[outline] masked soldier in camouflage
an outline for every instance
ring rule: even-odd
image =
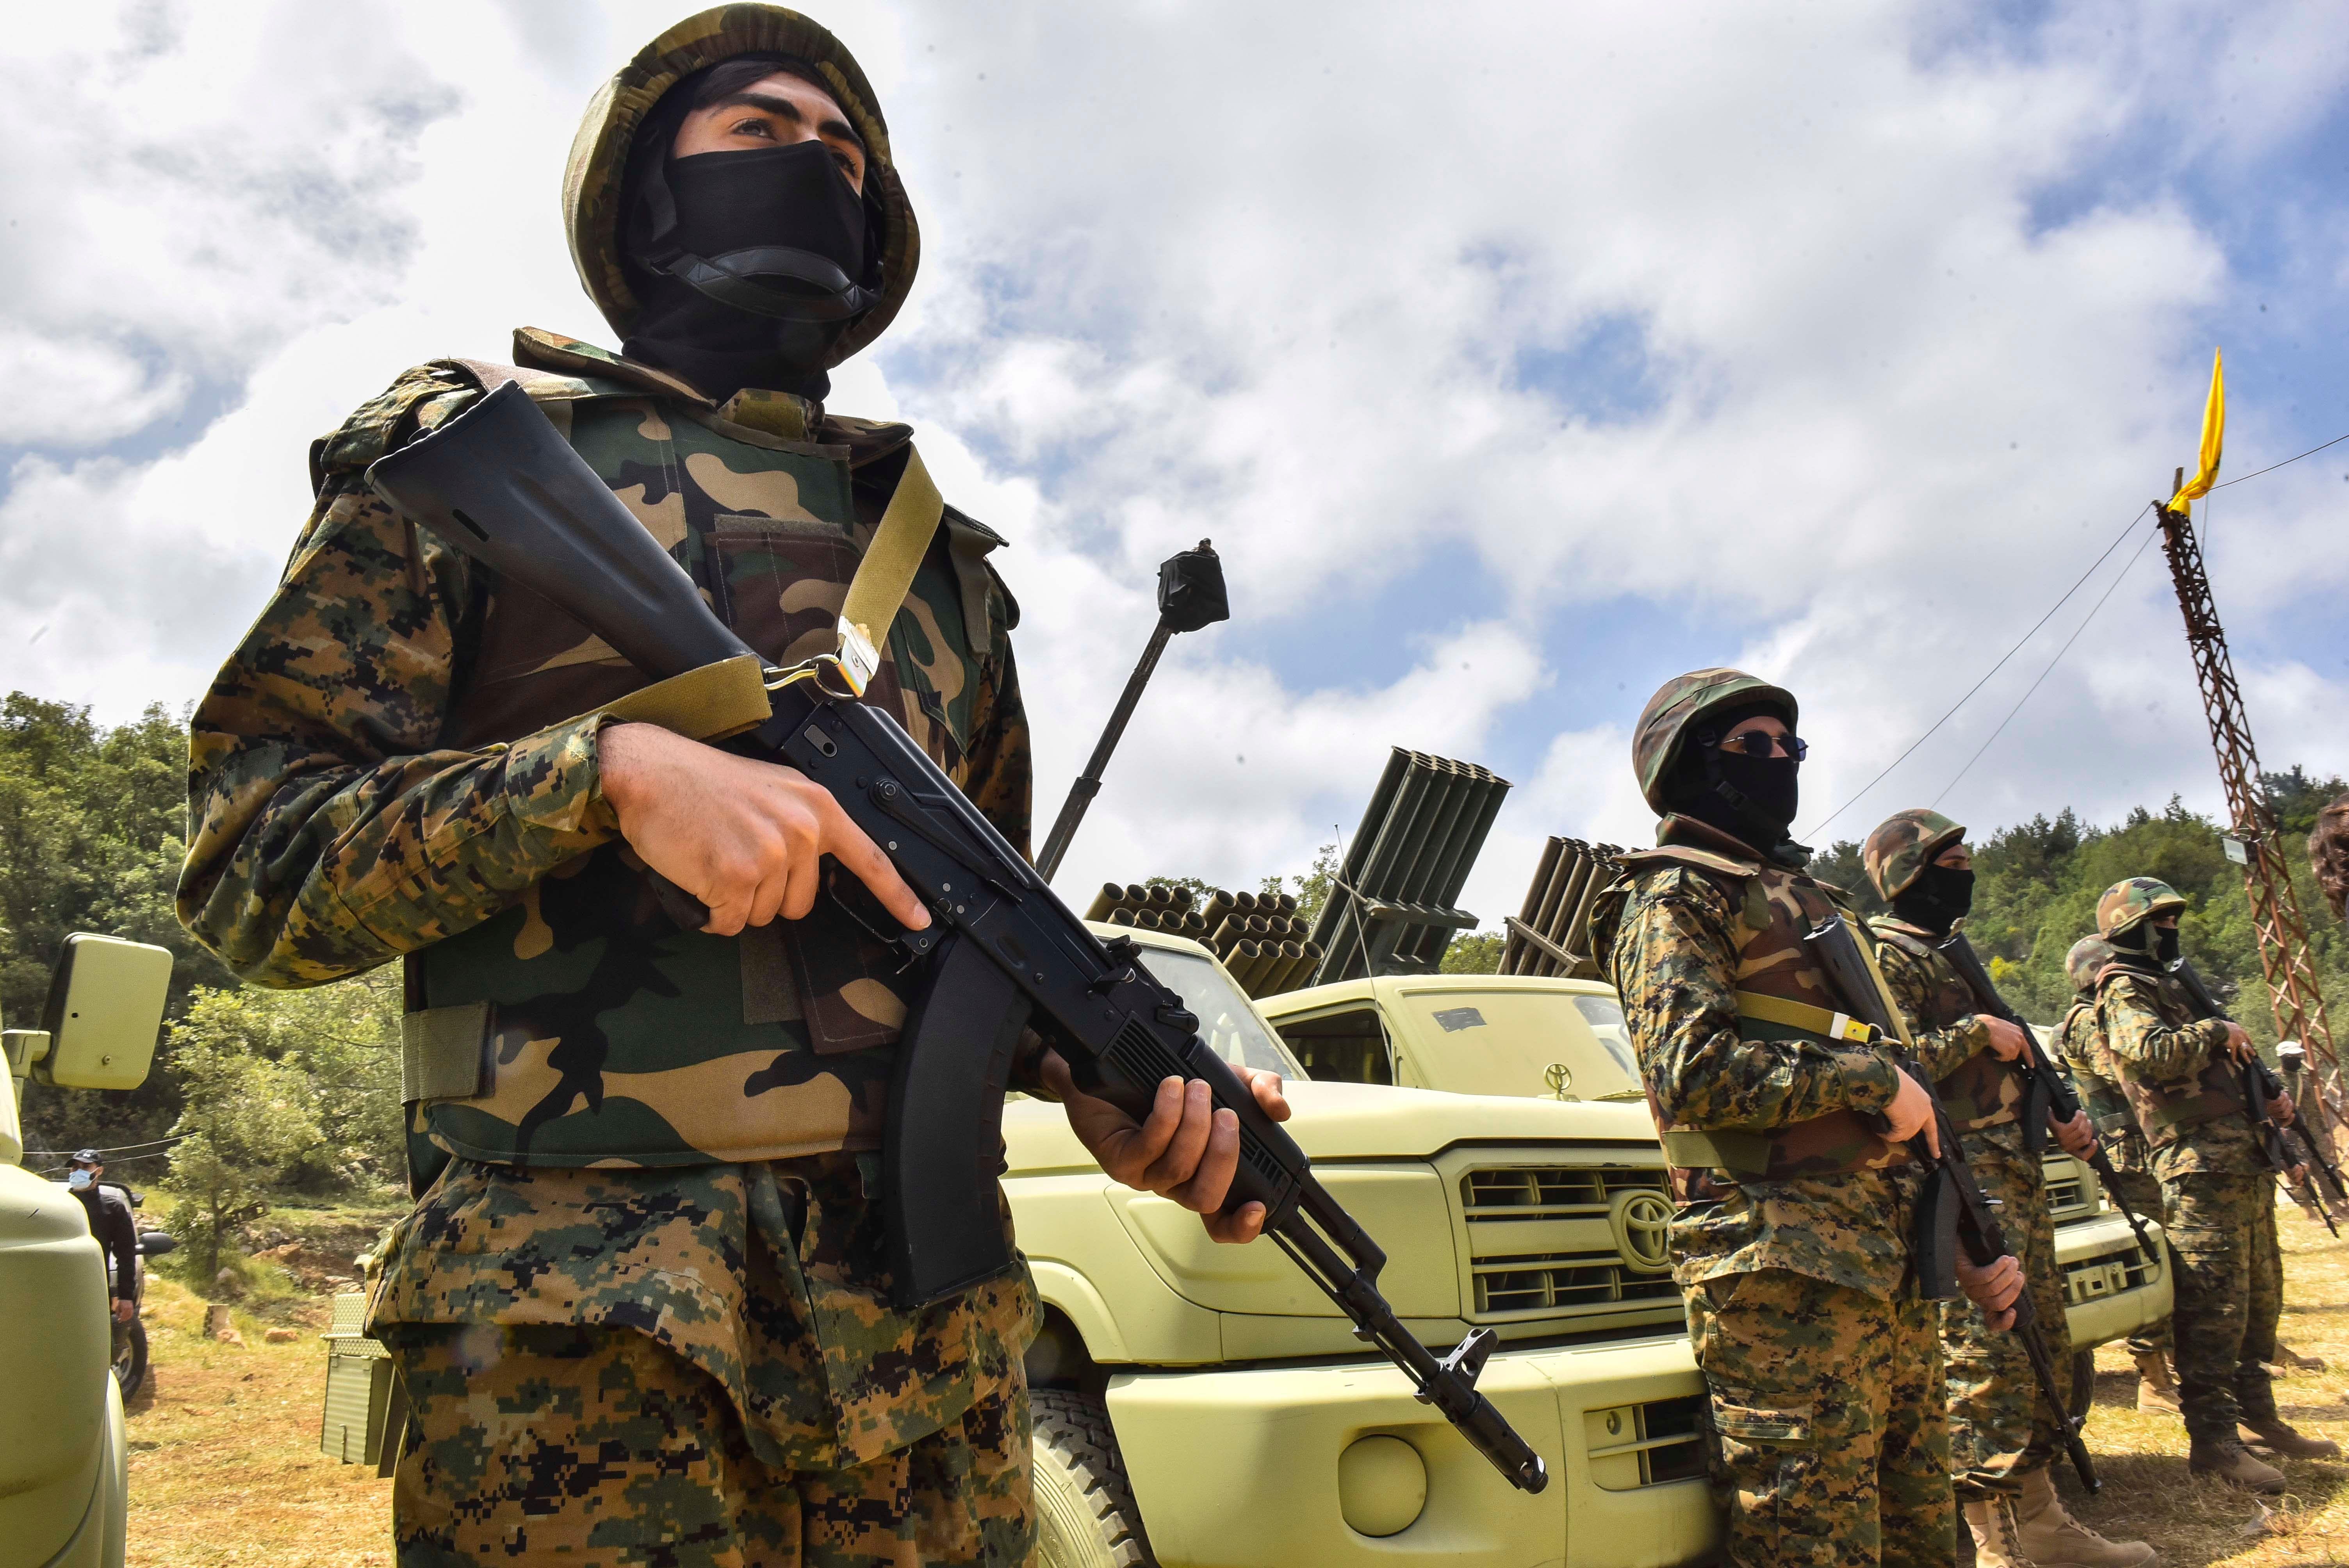
[[[2151,1150],[2152,1163],[2163,1184],[2166,1225],[2177,1267],[2172,1336],[2191,1469],[2260,1492],[2282,1492],[2284,1474],[2245,1451],[2237,1423],[2274,1452],[2299,1457],[2333,1457],[2337,1446],[2297,1434],[2277,1413],[2266,1362],[2273,1359],[2282,1292],[2281,1261],[2274,1220],[2274,1174],[2266,1169],[2246,1112],[2236,1068],[2254,1052],[2243,1028],[2229,1020],[2203,1017],[2169,967],[2179,961],[2178,919],[2186,902],[2168,885],[2148,877],[2115,883],[2098,902],[2098,933],[2116,954],[2096,978],[2097,1027]],[[2277,1119],[2289,1123],[2289,1098],[2274,1102]]]
[[[2111,1058],[2096,1023],[2095,978],[2118,954],[2101,936],[2081,938],[2067,954],[2065,966],[2075,997],[2056,1032],[2056,1047],[2117,1177],[2117,1192],[2138,1215],[2165,1220],[2161,1182],[2153,1171],[2148,1145],[2120,1084],[2120,1068]],[[2136,1406],[2142,1412],[2178,1416],[2180,1409],[2169,1367],[2170,1324],[2168,1320],[2132,1336],[2126,1343],[2140,1374]],[[2168,1266],[2173,1282],[2177,1277],[2174,1257]]]
[[[363,483],[367,464],[510,382],[531,397],[743,638],[775,665],[834,650],[846,584],[914,459],[909,429],[826,410],[827,369],[874,339],[906,298],[920,247],[885,123],[858,64],[825,29],[778,5],[731,5],[688,18],[647,45],[594,99],[574,148],[563,196],[575,263],[624,351],[524,328],[507,364],[448,358],[412,369],[312,450],[316,503],[277,590],[195,714],[182,922],[251,982],[303,986],[404,960],[403,1078],[417,1207],[379,1252],[367,1322],[395,1358],[411,1408],[393,1498],[401,1568],[554,1561],[692,1566],[1023,1563],[1033,1546],[1023,1355],[1037,1313],[1025,1266],[926,1309],[893,1305],[875,1191],[886,1089],[906,1007],[922,979],[852,906],[868,896],[907,927],[928,923],[920,902],[827,794],[792,769],[744,759],[641,719],[643,677],[565,615],[411,527]],[[926,491],[906,503],[937,525],[867,688],[1016,845],[1028,841],[1030,754],[1009,639],[1018,609],[987,559],[1004,542]],[[1261,1209],[1216,1216],[1237,1152],[1237,1124],[1174,1078],[1143,1126],[1075,1090],[1049,1052],[1030,1067],[1110,1173],[1206,1213],[1218,1240],[1253,1236]],[[709,923],[682,930],[661,912],[648,869],[699,898]],[[1282,1118],[1278,1079],[1262,1076],[1257,1098]]]
[[[1957,968],[1939,948],[1971,909],[1974,875],[1962,826],[1930,810],[1897,812],[1871,832],[1862,848],[1866,873],[1892,913],[1869,921],[1885,981],[1907,1018],[1921,1064],[1937,1076],[1937,1088],[1984,1195],[2003,1203],[2002,1228],[2023,1259],[2050,1357],[2061,1367],[2072,1359],[2038,1136],[2022,1119],[2033,1109],[2024,1078],[2013,1064],[2034,1047],[2021,1027],[1976,1011],[1976,1001]],[[1944,1302],[1940,1316],[1955,1488],[1982,1568],[2131,1568],[2155,1555],[2144,1542],[2112,1542],[2069,1516],[2057,1495],[2051,1467],[2062,1442],[2054,1413],[2047,1410],[2020,1339],[1991,1328],[1970,1301]],[[2067,1151],[2085,1155],[2094,1145],[2085,1112],[2055,1130]]]
[[[1624,856],[1625,872],[1597,901],[1592,942],[1622,995],[1678,1205],[1671,1232],[1673,1263],[1707,1389],[1716,1481],[1729,1495],[1729,1561],[1741,1564],[1948,1564],[1955,1529],[1935,1313],[1916,1293],[1908,1244],[1921,1171],[1909,1140],[1933,1140],[1928,1096],[1835,994],[1801,937],[1841,909],[1834,892],[1802,873],[1808,852],[1786,837],[1797,806],[1797,703],[1787,691],[1737,671],[1715,667],[1671,680],[1648,703],[1634,735],[1634,770],[1660,822],[1657,848]],[[2012,1258],[1966,1274],[1967,1289],[2006,1323],[2023,1277]]]

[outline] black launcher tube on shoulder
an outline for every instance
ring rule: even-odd
[[[1303,1150],[1262,1110],[1237,1072],[1198,1037],[1196,1017],[1145,968],[1133,942],[1096,938],[885,711],[799,682],[771,691],[771,717],[722,745],[740,754],[792,766],[828,789],[932,909],[933,924],[895,938],[929,972],[900,1043],[885,1140],[883,1203],[896,1301],[912,1308],[1004,1274],[1013,1264],[998,1211],[1001,1109],[1019,1038],[1030,1026],[1064,1057],[1079,1086],[1141,1119],[1166,1076],[1202,1080],[1239,1121],[1242,1146],[1226,1211],[1262,1202],[1268,1232],[1309,1278],[1515,1487],[1537,1493],[1548,1481],[1544,1461],[1474,1385],[1495,1336],[1481,1329],[1441,1359],[1407,1331],[1376,1286],[1386,1256],[1318,1180]],[[573,615],[656,680],[752,654],[705,605],[692,583],[516,386],[510,384],[368,469],[368,484],[413,521]]]

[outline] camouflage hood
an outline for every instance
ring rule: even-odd
[[[836,365],[871,343],[887,327],[910,291],[919,258],[919,234],[914,213],[893,160],[887,129],[869,83],[853,56],[829,31],[796,12],[771,4],[736,4],[711,8],[676,24],[640,50],[591,100],[571,150],[564,178],[563,213],[581,284],[616,332],[626,338],[641,306],[622,267],[623,183],[636,135],[664,95],[688,75],[729,58],[750,53],[786,55],[804,62],[822,78],[866,147],[866,199],[878,206],[883,228],[881,298],[836,338],[825,366]]]
[[[2085,1000],[2093,996],[2097,975],[2120,956],[2110,943],[2098,936],[2088,936],[2075,944],[2066,955],[2065,965],[2067,975],[2076,993]]]
[[[1731,707],[1766,702],[1781,707],[1789,729],[1797,726],[1798,706],[1790,692],[1744,672],[1723,666],[1691,672],[1667,681],[1650,699],[1640,717],[1633,738],[1634,766],[1645,800],[1661,816],[1672,810],[1664,798],[1664,786],[1680,754],[1684,737],[1707,716]]]
[[[2138,877],[2117,882],[2102,895],[2097,907],[2098,935],[2107,939],[2127,934],[2158,914],[2172,911],[2182,912],[2188,907],[2185,899],[2167,884],[2156,879]]]
[[[1863,863],[1872,884],[1886,901],[1892,902],[1913,884],[1925,867],[1953,843],[1963,841],[1965,827],[1929,809],[1912,809],[1897,813],[1872,830],[1863,848]]]

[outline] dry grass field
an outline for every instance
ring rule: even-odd
[[[131,1407],[131,1568],[388,1568],[388,1482],[319,1453],[325,1300],[284,1304],[261,1319],[240,1314],[244,1348],[203,1341],[202,1304],[175,1284],[156,1280],[146,1305],[155,1367],[148,1388]],[[2109,1533],[2132,1533],[2159,1544],[2165,1568],[2222,1563],[2264,1568],[2349,1564],[2349,1463],[2284,1461],[2294,1490],[2268,1503],[2188,1476],[2183,1430],[2174,1418],[2141,1416],[2133,1408],[2134,1372],[2117,1346],[2104,1349],[2089,1439],[2107,1484],[2101,1499],[2081,1501],[2066,1470],[2059,1470],[2075,1511]],[[2349,1446],[2349,1241],[2335,1242],[2292,1209],[2280,1211],[2287,1272],[2282,1339],[2300,1354],[2323,1359],[2326,1371],[2290,1373],[2277,1387],[2286,1418]],[[302,1328],[294,1343],[266,1344],[263,1331],[280,1323]]]

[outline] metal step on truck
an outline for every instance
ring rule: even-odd
[[[1454,923],[1461,913],[1434,907],[1370,853],[1384,835],[1401,844],[1416,836],[1412,827],[1367,817],[1354,841],[1362,860],[1339,880],[1366,893],[1334,892],[1313,933],[1330,953],[1311,984],[1268,999],[1265,1011],[1313,1078],[1578,1102],[1640,1101],[1643,1097],[1630,1041],[1616,995],[1588,954],[1587,928],[1590,903],[1614,874],[1611,848],[1553,837],[1546,847],[1519,915],[1507,920],[1499,975],[1441,974],[1426,958],[1433,925],[1391,933],[1426,913]],[[2074,1402],[2084,1406],[2093,1377],[2093,1349],[2167,1318],[2174,1288],[2162,1261],[2143,1256],[2126,1219],[2108,1202],[2093,1171],[2051,1145],[2045,1158],[2047,1189],[2075,1352]]]

